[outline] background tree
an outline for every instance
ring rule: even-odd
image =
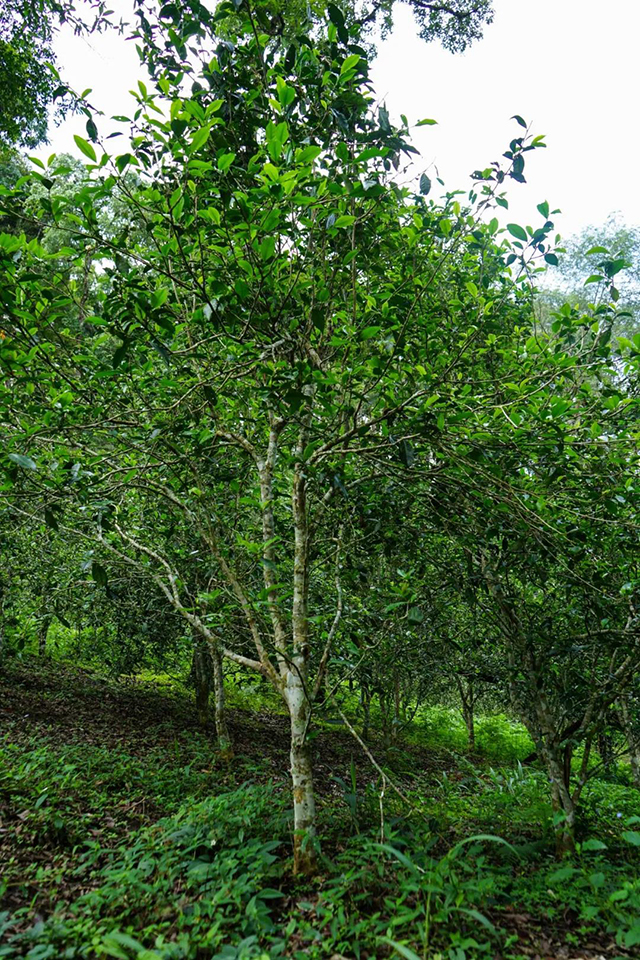
[[[105,0],[36,0],[4,0],[0,15],[0,147],[14,146],[31,148],[46,140],[51,108],[55,117],[61,118],[73,105],[73,97],[56,69],[54,37],[61,24],[70,24],[77,34],[103,29],[110,21]],[[83,8],[91,13],[93,19],[87,23],[82,17]]]

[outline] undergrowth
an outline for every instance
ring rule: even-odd
[[[629,957],[640,943],[640,893],[637,818],[640,794],[624,784],[595,779],[586,787],[577,856],[560,863],[552,855],[553,823],[543,771],[518,762],[526,741],[506,717],[496,721],[510,743],[500,763],[462,756],[440,714],[431,714],[432,722],[381,757],[386,771],[410,797],[410,810],[388,791],[381,805],[381,781],[362,758],[346,750],[321,791],[320,820],[323,843],[320,876],[310,883],[292,877],[288,777],[269,760],[239,754],[230,764],[215,757],[208,734],[186,727],[171,741],[164,718],[146,730],[146,741],[83,742],[81,728],[68,737],[42,726],[29,732],[29,716],[11,720],[0,743],[0,807],[4,866],[1,880],[0,957],[33,959],[113,957],[122,960],[267,960],[274,958],[406,957],[410,960],[467,960],[529,956],[537,925],[545,923],[556,942],[569,946],[587,941]],[[417,761],[428,741],[435,762],[426,769]],[[251,690],[247,694],[255,713],[244,713],[244,722],[260,724]],[[237,708],[242,707],[242,687],[231,690]],[[53,696],[44,688],[42,702]]]

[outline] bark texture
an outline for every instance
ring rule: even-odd
[[[307,736],[310,708],[302,683],[291,675],[287,689],[287,698],[290,714],[291,734],[290,767],[292,780],[294,815],[294,872],[298,874],[309,875],[316,871],[316,814],[312,762]]]

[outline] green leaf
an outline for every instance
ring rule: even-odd
[[[232,152],[224,154],[218,158],[217,164],[218,168],[221,172],[226,172],[231,166],[235,160],[236,154]]]
[[[321,446],[323,442],[322,439],[318,439],[309,443],[305,448],[302,455],[303,460],[308,460],[316,449]]]
[[[283,149],[289,135],[287,122],[283,121],[277,125],[272,122],[268,123],[266,129],[267,146],[272,160],[275,162],[280,159]]]
[[[297,152],[297,160],[301,163],[306,164],[311,163],[320,155],[322,148],[314,145],[310,145]]]
[[[468,908],[458,907],[458,911],[469,916],[478,922],[488,930],[493,933],[495,932],[495,927],[488,918],[478,911],[472,908]]]
[[[521,241],[526,242],[528,238],[527,239],[527,234],[523,227],[515,223],[507,224],[507,229],[511,235]]]
[[[98,563],[94,561],[91,566],[91,574],[94,581],[101,586],[106,586],[108,581],[108,576],[106,570]]]
[[[544,257],[545,262],[553,266],[557,266],[559,262],[558,258],[555,254],[551,253],[547,253]]]
[[[283,108],[285,109],[292,104],[296,97],[296,93],[295,89],[287,84],[282,77],[277,77],[276,83],[278,98]]]
[[[374,337],[380,332],[381,328],[380,326],[368,326],[361,331],[359,335],[359,340],[364,341],[370,339]]]
[[[189,147],[189,154],[195,153],[203,147],[208,141],[211,131],[208,125],[197,130],[193,135]]]
[[[640,832],[636,831],[625,831],[621,834],[626,841],[635,846],[640,846]]]
[[[341,66],[340,74],[343,75],[349,70],[350,70],[356,66],[362,58],[357,54],[352,54],[346,58],[343,62]]]
[[[129,152],[124,154],[116,157],[115,162],[116,167],[121,174],[127,166],[132,162],[132,156]]]
[[[168,288],[161,288],[154,291],[151,296],[151,305],[153,309],[157,309],[163,305],[168,300],[169,292]]]
[[[604,269],[605,273],[608,278],[612,278],[629,265],[625,259],[618,259],[616,260],[608,260],[599,265],[600,267]]]
[[[234,282],[234,287],[235,291],[241,299],[246,299],[250,293],[250,289],[248,285],[244,279],[239,278]]]
[[[115,350],[112,361],[112,365],[114,369],[118,367],[125,357],[128,349],[128,342],[124,342]]]
[[[349,41],[349,36],[345,21],[344,16],[340,9],[333,3],[329,3],[327,6],[327,12],[332,23],[335,27],[339,38],[342,43],[347,44]]]
[[[87,119],[86,127],[87,133],[90,139],[94,141],[98,138],[98,133],[96,125],[92,118]]]
[[[453,857],[465,846],[481,841],[487,841],[504,846],[517,856],[519,856],[517,849],[507,841],[497,835],[483,834],[476,834],[458,842],[451,850],[449,855]]]
[[[418,121],[414,126],[419,127],[426,125],[437,125],[438,121],[432,119],[426,118]]]
[[[379,849],[391,855],[398,860],[401,864],[409,869],[414,873],[418,873],[418,869],[414,863],[404,854],[391,845],[384,843],[376,843],[372,845],[377,849]]]
[[[8,454],[8,458],[23,469],[36,470],[37,466],[36,462],[28,456],[14,453]]]
[[[387,937],[380,937],[380,942],[384,943],[391,947],[406,960],[421,960],[421,957],[409,948]]]
[[[100,946],[100,950],[116,960],[126,960],[131,955],[129,951],[134,951],[134,955],[138,956],[146,951],[143,945],[132,937],[119,931],[113,931],[105,937]]]
[[[631,947],[640,944],[640,920],[634,920],[631,927],[627,931],[622,934],[622,944],[626,947]]]
[[[550,207],[549,209],[549,203],[545,201],[545,202],[541,203],[537,205],[537,209],[543,217],[547,220],[549,216]]]
[[[262,240],[259,246],[260,255],[263,260],[267,260],[274,256],[276,243],[275,237],[269,235]]]
[[[338,217],[333,224],[334,227],[339,228],[345,228],[352,225],[356,221],[356,217],[351,215],[343,215]]]
[[[431,189],[432,183],[430,179],[426,173],[423,173],[420,178],[419,186],[420,188],[420,193],[424,195],[428,195]]]
[[[45,524],[52,529],[57,531],[59,528],[57,520],[53,512],[49,509],[45,509],[44,514]]]
[[[324,331],[326,324],[326,316],[325,311],[318,307],[314,307],[311,312],[311,319],[314,327],[321,332]]]
[[[86,140],[78,135],[74,135],[74,141],[82,153],[96,163],[97,159],[96,153],[92,145]]]
[[[515,119],[519,125],[526,129],[527,128],[527,124],[526,122],[521,116],[517,115],[513,115],[510,119]]]
[[[597,839],[593,838],[594,839],[589,839],[582,843],[581,848],[582,852],[601,851],[607,849],[607,845],[601,841]]]

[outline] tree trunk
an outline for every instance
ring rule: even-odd
[[[636,789],[640,790],[640,737],[634,735],[632,743],[631,737],[629,740],[629,756],[633,782]]]
[[[207,644],[197,635],[194,640],[191,674],[194,683],[196,707],[199,725],[204,729],[207,725],[209,717],[209,700],[212,682],[213,668],[212,657]]]
[[[48,632],[52,621],[52,616],[44,616],[41,622],[38,637],[38,653],[40,657],[46,656],[46,649]]]
[[[475,730],[474,711],[472,705],[468,705],[463,709],[465,723],[468,731],[468,747],[470,752],[475,752]]]
[[[567,782],[567,752],[546,745],[543,750],[551,786],[552,807],[555,815],[561,815],[554,824],[556,843],[556,853],[560,858],[575,852],[575,832],[576,806],[570,790],[570,786]]]
[[[225,702],[224,679],[221,648],[217,646],[212,653],[215,720],[218,747],[222,756],[229,759],[233,754],[232,741],[227,727]]]
[[[300,678],[290,672],[286,690],[286,700],[290,714],[291,736],[290,763],[292,782],[294,814],[294,870],[295,874],[310,875],[316,871],[317,855],[315,838],[316,834],[316,813],[311,756],[307,740],[307,730],[310,712],[310,706]]]
[[[212,688],[214,695],[214,711],[217,745],[221,755],[225,758],[230,758],[233,754],[232,744],[226,721],[224,679],[221,646],[213,641],[213,637],[207,640],[194,630],[194,645],[192,667],[192,676],[195,688],[196,705],[200,727],[205,728],[209,718],[209,705]]]
[[[614,760],[613,738],[610,732],[602,732],[598,734],[597,743],[598,752],[600,756],[605,774],[609,775],[612,771]]]
[[[468,732],[468,747],[470,752],[475,752],[475,721],[474,717],[475,693],[472,681],[468,680],[465,688],[464,682],[460,677],[456,676],[456,680],[461,700],[463,718]]]

